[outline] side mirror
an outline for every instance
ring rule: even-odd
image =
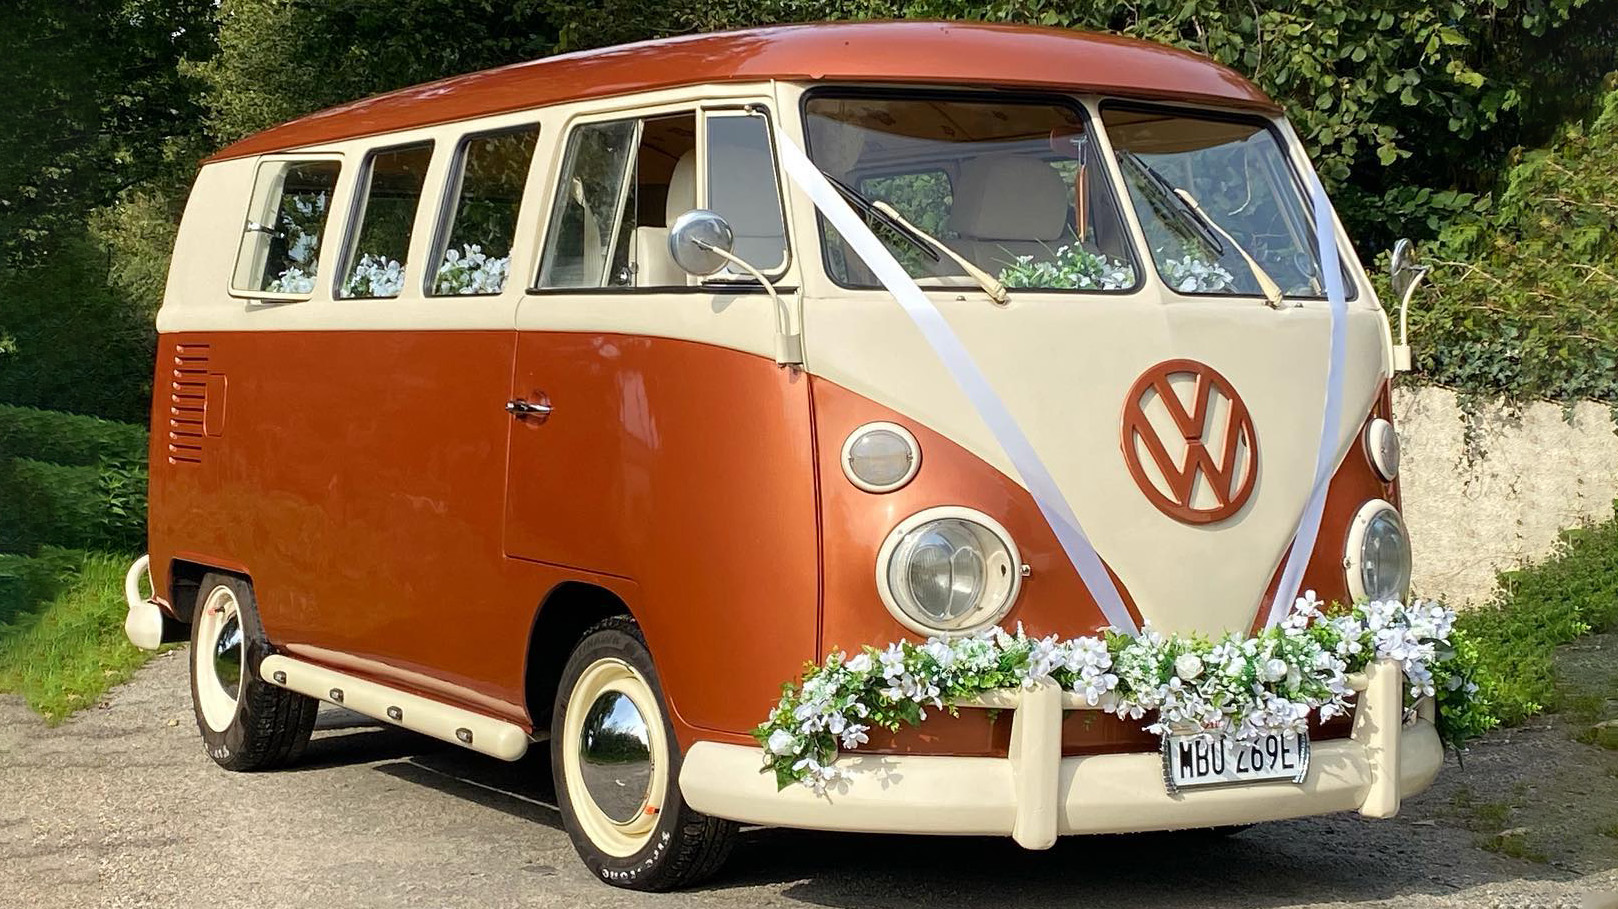
[[[682,270],[699,277],[711,275],[726,267],[731,261],[729,256],[734,242],[733,230],[722,216],[706,209],[693,209],[678,216],[670,228],[668,242],[669,255]]]
[[[1396,241],[1391,257],[1390,268],[1390,276],[1393,290],[1396,296],[1403,299],[1419,276],[1418,266],[1416,264],[1413,243],[1407,237]]]

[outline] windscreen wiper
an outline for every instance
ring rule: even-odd
[[[1189,227],[1195,236],[1205,247],[1219,256],[1223,256],[1226,251],[1218,230],[1199,209],[1182,198],[1178,189],[1160,173],[1144,161],[1135,151],[1120,152],[1121,159],[1131,165],[1160,199],[1169,203],[1182,225]]]
[[[1268,305],[1279,310],[1284,304],[1284,295],[1280,287],[1234,237],[1204,212],[1197,200],[1187,191],[1175,186],[1133,152],[1123,152],[1124,159],[1136,167],[1154,189],[1175,203],[1175,210],[1182,214],[1182,222],[1194,227],[1199,239],[1220,257],[1225,253],[1225,247],[1220,238],[1228,241],[1247,266],[1259,287]]]
[[[924,237],[918,234],[901,218],[897,218],[882,209],[874,202],[836,177],[822,170],[822,174],[849,202],[868,216],[875,218],[885,227],[907,241],[931,260],[935,262],[940,261],[940,255]]]

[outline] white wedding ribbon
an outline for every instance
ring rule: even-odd
[[[1333,469],[1337,435],[1341,418],[1346,350],[1346,299],[1335,233],[1335,214],[1318,175],[1311,169],[1304,173],[1311,193],[1318,251],[1330,313],[1330,336],[1325,402],[1311,494],[1300,518],[1268,616],[1267,625],[1272,627],[1284,620],[1294,604],[1302,581],[1302,575],[1315,547]]]
[[[907,313],[1006,453],[1101,612],[1113,628],[1132,635],[1138,631],[1120,593],[1056,483],[1024,433],[940,311],[795,142],[777,124],[774,134],[786,173],[809,198]]]

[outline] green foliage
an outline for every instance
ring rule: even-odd
[[[144,547],[147,477],[145,468],[111,464],[94,467],[65,466],[27,459],[0,460],[0,501],[5,503],[4,517],[0,519],[0,551],[31,552],[42,546],[98,548],[134,553]]]
[[[59,722],[73,711],[94,705],[106,690],[124,681],[150,654],[129,646],[122,628],[126,608],[121,588],[129,557],[104,553],[46,550],[33,560],[0,555],[0,610],[6,608],[9,577],[20,575],[36,578],[24,611],[12,614],[15,621],[8,625],[5,613],[0,611],[0,692],[18,693],[50,722]]]
[[[0,268],[0,320],[13,342],[10,352],[0,352],[0,401],[96,415],[135,423],[147,423],[156,336],[149,311],[133,305],[108,282],[109,263],[106,251],[82,232],[60,238],[54,253],[33,266],[8,271]]]
[[[1587,633],[1618,628],[1618,524],[1618,520],[1567,532],[1558,557],[1537,566],[1501,575],[1503,594],[1490,604],[1461,613],[1456,627],[1476,653],[1476,682],[1480,687],[1480,697],[1503,724],[1514,724],[1556,704],[1554,648]]]
[[[66,413],[0,404],[0,459],[25,458],[73,466],[93,466],[106,462],[128,465],[140,465],[146,462],[148,433],[143,426]]]
[[[290,0],[222,0],[217,9],[219,53],[211,59],[183,65],[183,72],[203,80],[208,130],[216,142],[228,141],[322,108],[433,79],[541,56],[552,51],[555,31],[545,3],[535,0],[506,3],[469,3],[464,0],[326,0],[317,4]]]
[[[1589,125],[1574,123],[1548,148],[1525,154],[1511,169],[1498,196],[1454,219],[1424,252],[1436,266],[1431,285],[1412,305],[1411,326],[1420,371],[1433,381],[1478,393],[1563,400],[1592,399],[1618,403],[1618,89],[1611,81]]]
[[[75,415],[0,405],[0,551],[33,552],[41,547],[57,546],[135,552],[144,547],[146,510],[146,432],[142,427]]]
[[[180,70],[180,60],[205,58],[212,54],[211,0],[114,0],[98,3],[12,3],[6,11],[4,52],[0,57],[0,132],[0,270],[52,251],[57,233],[77,233],[89,211],[113,202],[124,189],[160,175],[189,170],[199,150],[194,143],[200,118],[191,77]]]
[[[0,553],[0,639],[5,636],[9,629],[27,620],[39,606],[53,598],[80,567],[82,560],[80,553],[54,548],[45,548],[34,556]]]

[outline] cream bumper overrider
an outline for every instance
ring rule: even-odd
[[[1048,684],[1026,691],[1004,690],[959,707],[1014,710],[1008,755],[1004,758],[843,754],[837,764],[849,774],[821,795],[796,784],[778,792],[773,774],[760,774],[761,754],[757,747],[705,742],[695,743],[685,757],[679,783],[687,803],[701,812],[741,822],[812,829],[913,834],[1009,835],[1026,848],[1048,848],[1062,834],[1114,833],[1241,824],[1352,810],[1372,818],[1396,815],[1402,799],[1430,786],[1444,758],[1429,699],[1406,722],[1402,673],[1394,662],[1380,661],[1350,680],[1360,692],[1350,738],[1313,742],[1306,776],[1301,783],[1271,782],[1169,792],[1165,784],[1163,758],[1158,752],[1062,757],[1061,727],[1064,710],[1091,709],[1083,701]]]

